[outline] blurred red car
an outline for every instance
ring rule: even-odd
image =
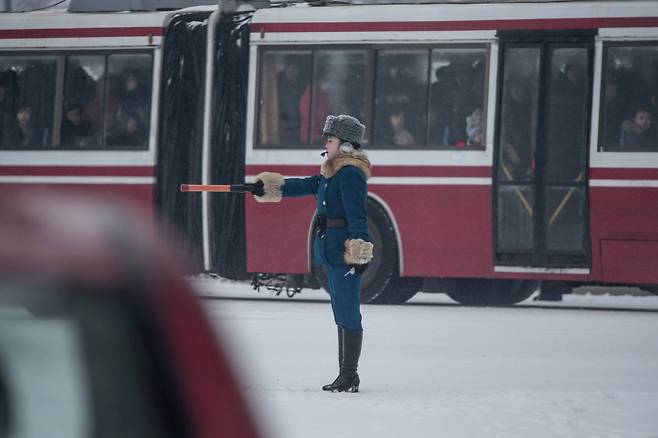
[[[98,200],[62,198],[53,192],[30,198],[0,197],[0,437],[189,437],[257,437],[256,426],[225,356],[198,302],[181,274],[180,262],[173,257],[150,226],[129,209]]]

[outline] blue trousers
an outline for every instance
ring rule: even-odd
[[[325,265],[324,267],[328,277],[332,309],[336,324],[348,330],[363,330],[360,309],[361,274],[357,274],[352,271],[350,266],[343,264],[337,265]]]

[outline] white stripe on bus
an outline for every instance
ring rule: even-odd
[[[563,274],[586,275],[590,275],[590,270],[587,268],[551,268],[533,267],[511,266],[494,266],[494,272],[509,273],[526,273],[549,274]]]
[[[604,179],[595,179],[589,181],[590,187],[646,187],[651,188],[658,187],[658,180],[626,180]]]

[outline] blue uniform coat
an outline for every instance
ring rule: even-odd
[[[306,178],[289,178],[284,180],[282,191],[283,197],[292,197],[316,195],[317,199],[316,207],[318,215],[325,215],[329,218],[345,218],[347,226],[343,227],[331,227],[326,229],[323,237],[316,236],[314,250],[316,262],[326,268],[333,313],[336,324],[348,330],[363,330],[360,309],[361,274],[359,274],[344,262],[345,241],[349,239],[362,239],[370,242],[367,225],[367,180],[370,176],[370,164],[365,153],[356,151],[347,156],[341,156],[327,160],[322,166],[321,174]]]
[[[323,238],[316,238],[314,249],[316,263],[323,265],[334,265],[345,264],[343,257],[345,246],[345,241],[349,239],[362,239],[366,241],[370,240],[367,225],[367,179],[370,175],[370,165],[364,152],[356,152],[347,157],[339,157],[327,160],[322,167],[320,175],[316,175],[306,178],[287,178],[282,188],[283,197],[295,197],[311,195],[316,195],[317,200],[316,207],[318,215],[325,215],[329,218],[344,218],[347,223],[347,227],[335,227],[327,228]]]

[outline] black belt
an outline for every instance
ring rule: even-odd
[[[345,219],[343,218],[326,218],[326,226],[327,228],[346,227],[347,223]]]
[[[345,218],[329,218],[324,215],[317,215],[317,230],[318,234],[322,236],[325,234],[326,228],[333,228],[346,227],[347,225]]]

